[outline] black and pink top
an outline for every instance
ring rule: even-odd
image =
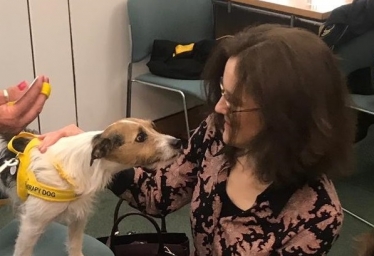
[[[254,255],[258,256],[273,255],[326,255],[337,238],[342,225],[343,217],[342,208],[333,184],[329,179],[324,176],[317,180],[296,186],[279,189],[271,185],[262,193],[258,196],[253,206],[249,210],[244,211],[236,207],[227,195],[225,187],[229,169],[224,155],[218,153],[224,146],[221,132],[216,130],[211,117],[207,117],[192,136],[188,147],[175,163],[165,168],[161,168],[151,173],[139,168],[122,172],[115,178],[111,187],[112,191],[126,200],[133,206],[144,212],[153,215],[167,214],[179,209],[187,204],[191,205],[191,224],[195,250],[194,255],[204,256],[209,255]]]

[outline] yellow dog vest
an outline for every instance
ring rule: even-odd
[[[60,176],[62,178],[70,184],[70,189],[66,190],[59,189],[42,183],[37,180],[33,171],[29,169],[30,164],[31,160],[31,155],[30,153],[31,149],[39,145],[40,141],[34,134],[22,132],[18,135],[14,136],[8,144],[8,149],[14,153],[20,162],[17,174],[17,193],[19,197],[24,202],[30,194],[31,195],[43,199],[47,201],[60,202],[67,202],[75,200],[78,198],[74,190],[74,185],[72,181],[68,178],[59,165],[55,165],[55,168]],[[18,138],[31,138],[31,140],[26,147],[22,153],[13,148],[13,141]]]

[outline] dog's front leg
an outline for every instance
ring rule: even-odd
[[[15,247],[14,256],[32,256],[33,250],[36,243],[45,229],[49,222],[44,219],[37,219],[26,215],[22,215],[20,220],[20,224],[19,233],[16,242]]]
[[[86,223],[86,220],[79,219],[81,220],[75,220],[70,223],[69,223],[68,227],[69,231],[69,235],[68,248],[69,256],[83,256],[82,249],[83,243],[83,239],[84,231]]]

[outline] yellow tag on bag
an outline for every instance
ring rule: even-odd
[[[195,43],[193,43],[186,45],[182,45],[180,44],[175,47],[175,51],[173,55],[173,57],[174,57],[179,54],[186,52],[189,52],[193,50],[194,44]]]

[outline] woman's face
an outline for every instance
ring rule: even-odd
[[[223,134],[223,141],[227,144],[239,148],[244,148],[259,131],[261,128],[260,112],[258,107],[253,98],[249,95],[242,95],[235,99],[233,94],[237,80],[236,71],[237,59],[236,57],[232,57],[227,60],[224,72],[221,86],[222,92],[222,96],[214,108],[216,112],[223,115],[225,120]],[[233,127],[234,123],[232,121],[235,117],[235,126],[236,134],[233,136]]]

